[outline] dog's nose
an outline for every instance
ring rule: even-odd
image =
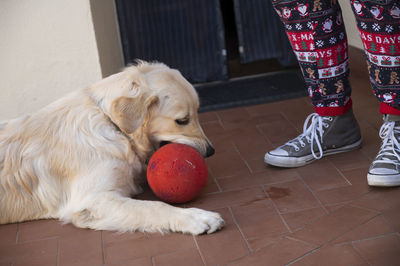
[[[206,157],[210,157],[211,156],[215,153],[215,149],[210,145],[208,145],[207,148],[206,153]]]

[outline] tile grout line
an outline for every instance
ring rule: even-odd
[[[262,190],[267,198],[268,198],[274,208],[276,212],[279,216],[282,222],[283,222],[289,233],[293,233],[293,231],[292,231],[287,223],[280,212],[275,203],[271,198],[268,193],[265,189],[265,187],[266,186],[262,185]]]
[[[203,265],[207,265],[205,261],[204,255],[202,253],[197,241],[196,237],[193,235],[192,236],[194,241],[198,252],[202,261]]]
[[[257,130],[261,135],[264,139],[272,148],[275,147],[270,139],[264,134],[260,128],[260,125],[263,125],[261,124],[257,124],[255,127]]]
[[[105,256],[104,243],[103,232],[104,232],[102,229],[101,234],[101,240],[102,256],[103,264],[106,264],[105,260]]]
[[[218,122],[221,126],[224,131],[226,131],[226,128],[225,128],[221,118],[219,114],[217,113],[219,112],[215,112],[216,116],[217,116],[218,120],[217,119]]]
[[[59,257],[60,249],[60,242],[59,244],[60,240],[58,236],[57,238],[57,245],[56,260],[56,266],[59,266],[60,262],[59,263],[60,257],[59,259],[60,255]]]
[[[365,257],[364,259],[364,257],[360,252],[353,244],[353,242],[350,242],[350,246],[354,249],[358,256],[366,263],[370,266],[371,266],[371,265]]]
[[[330,161],[328,157],[327,160],[329,163],[329,164],[333,166],[334,168],[342,177],[347,183],[348,185],[353,186],[353,185],[345,176],[342,171],[343,170],[341,170],[337,167],[336,166],[331,160]],[[339,186],[338,188],[340,188]]]
[[[232,188],[227,190],[225,190],[219,191],[222,192],[232,192],[244,189],[249,189],[258,187],[262,186],[266,186],[277,185],[293,181],[297,180],[297,178],[296,178],[292,180],[279,181],[270,183],[263,183],[251,185],[243,187]],[[209,195],[219,193],[219,192],[211,192],[204,195]],[[313,209],[311,208],[306,208],[303,210],[309,209]],[[251,178],[254,175],[250,175]],[[229,178],[231,178],[230,176]]]
[[[19,240],[18,242],[19,238],[20,227],[20,223],[18,223],[17,226],[17,230],[16,235],[15,244],[18,244]]]
[[[352,201],[351,201],[347,204],[345,205],[350,206],[351,206],[351,207],[360,209],[365,210],[370,212],[374,212],[380,214],[381,214],[381,212],[377,210],[368,208],[361,206],[360,206],[355,203],[354,204],[354,200]],[[364,194],[359,197],[359,198],[365,195],[365,194],[369,194],[369,192],[368,192]]]
[[[323,246],[318,246],[320,247],[317,247],[294,259],[289,262],[290,263],[285,264],[285,266],[288,266],[293,264],[299,261],[300,261],[306,257],[314,253],[319,251]],[[297,240],[296,238],[295,240]]]
[[[396,232],[395,228],[388,222],[385,216],[381,213],[379,215],[383,220],[385,224],[389,227],[390,227],[391,230],[393,230],[393,232]]]
[[[396,232],[392,232],[390,233],[384,234],[371,237],[362,239],[354,240],[350,241],[350,243],[357,243],[365,241],[373,240],[383,238],[389,236],[398,236],[398,233]]]
[[[219,191],[213,193],[219,193],[223,191],[219,183],[218,182],[217,177],[216,179],[213,175],[212,177],[213,179],[215,184],[216,184],[217,187]],[[210,194],[212,193],[208,193],[205,195]]]
[[[231,215],[233,221],[240,233],[250,253],[249,254],[253,253],[253,251],[250,246],[244,235],[244,234],[241,229],[238,223],[237,222],[237,221],[233,214],[231,207],[229,205],[228,209]]]
[[[297,132],[297,133],[301,134],[302,133],[301,130],[302,129],[298,130],[298,129],[295,125],[295,124],[290,121],[284,111],[281,111],[280,113],[284,118]],[[304,119],[306,119],[305,117]]]
[[[319,199],[311,189],[306,183],[303,179],[300,173],[296,170],[296,172],[297,172],[299,176],[299,180],[303,183],[303,185],[307,188],[314,198],[325,212],[327,213],[325,214],[329,214],[328,210],[325,207],[321,202]]]
[[[240,158],[244,163],[246,165],[247,169],[251,175],[252,173],[251,169],[248,163],[243,157],[236,145],[236,144],[233,143],[232,146],[233,144],[234,149],[238,154]]]
[[[349,233],[353,231],[358,228],[358,227],[363,225],[367,223],[373,219],[379,216],[379,214],[377,214],[375,215],[363,222],[352,227],[348,230],[337,236],[333,238],[328,241],[327,242],[327,243],[331,243],[341,237],[348,233]]]

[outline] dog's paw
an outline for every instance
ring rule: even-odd
[[[205,233],[209,234],[214,232],[222,228],[225,223],[220,214],[196,208],[189,208],[187,209],[180,209],[183,211],[183,215],[178,219],[177,224],[177,231],[180,231],[184,233],[189,233],[195,235],[197,235]]]

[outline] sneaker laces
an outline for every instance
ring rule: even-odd
[[[393,160],[393,157],[397,158],[398,161],[400,161],[400,144],[395,134],[400,134],[400,126],[395,126],[395,122],[394,121],[390,122],[386,122],[381,126],[380,130],[379,135],[383,141],[379,152],[374,163],[391,163],[399,166],[400,163]]]
[[[285,145],[288,145],[294,147],[296,151],[299,151],[298,143],[302,148],[306,145],[303,139],[306,139],[311,146],[311,150],[312,154],[315,159],[320,159],[323,155],[323,151],[322,147],[323,139],[322,137],[324,132],[324,128],[328,128],[330,124],[323,122],[327,120],[332,122],[333,118],[331,117],[322,117],[316,113],[312,113],[307,117],[303,126],[303,133],[296,138],[287,142]],[[313,148],[314,146],[314,141],[318,148],[319,156],[315,153]],[[307,126],[311,120],[310,124],[307,128]]]

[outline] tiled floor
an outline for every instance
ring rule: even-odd
[[[298,135],[302,128],[304,119],[313,110],[307,98],[303,98],[268,104],[200,114],[202,125],[215,146],[217,153],[207,160],[210,173],[209,183],[198,199],[186,205],[220,212],[226,222],[225,228],[215,234],[198,236],[175,234],[166,235],[135,233],[118,234],[111,232],[77,229],[70,225],[62,225],[53,220],[28,222],[0,226],[0,266],[19,265],[201,265],[380,265],[400,265],[400,188],[369,188],[366,183],[367,169],[380,144],[378,133],[382,118],[377,111],[378,105],[369,87],[365,73],[356,72],[352,74],[354,110],[362,128],[364,144],[360,150],[324,158],[310,165],[296,169],[280,169],[263,165],[263,155],[267,150],[277,146]],[[148,189],[140,198],[155,199]]]

